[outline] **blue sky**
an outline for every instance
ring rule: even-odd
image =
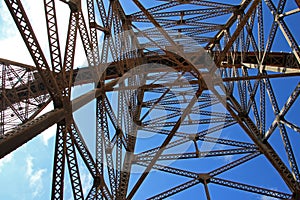
[[[4,158],[0,160],[0,199],[14,199],[18,200],[43,199],[50,199],[51,189],[54,136],[55,130],[55,126],[50,128],[43,133]],[[245,166],[224,174],[224,178],[244,181],[249,184],[265,186],[288,193],[288,189],[284,185],[277,174],[263,156],[261,156],[245,164]],[[1,0],[0,5],[0,46],[10,48],[0,48],[0,57],[25,63],[32,64],[32,61],[21,38],[19,37],[18,32],[9,14],[5,4]],[[136,199],[143,199],[147,196],[153,195],[153,191],[161,191],[162,188],[168,189],[167,186],[180,184],[188,180],[181,177],[175,178],[160,172],[154,172],[143,184],[144,188],[151,188],[137,192]],[[74,118],[83,134],[92,153],[95,147],[94,142],[95,120],[91,120],[90,116],[95,116],[94,106],[94,101],[75,113]],[[28,14],[33,23],[33,27],[40,29],[36,34],[45,53],[48,50],[46,36],[46,29],[42,26],[44,18],[38,16],[44,16],[44,12],[42,8],[42,1],[35,1],[23,0],[23,5],[29,10]],[[224,199],[224,195],[230,195],[235,199],[251,199],[270,200],[271,198],[247,193],[247,197],[243,192],[215,185],[209,185],[212,199]],[[288,80],[278,79],[271,81],[278,99],[279,107],[281,108],[299,80],[297,76]],[[218,166],[218,163],[225,163],[241,156],[234,156],[225,158],[203,159],[199,161],[189,161],[187,165],[195,170],[205,170],[213,165]],[[61,3],[57,3],[58,9],[59,27],[62,35],[66,33],[66,26],[68,19],[68,7]],[[204,192],[203,185],[200,184],[168,199],[182,199],[188,195],[191,199],[195,199],[195,194],[200,195],[204,198]],[[92,183],[91,177],[82,163],[83,162],[79,162],[85,195]],[[277,130],[270,139],[272,143],[286,162],[285,155],[278,130]],[[299,111],[300,105],[298,100],[293,107],[293,109],[288,116],[288,120],[300,125],[297,110]],[[225,130],[222,134],[222,138],[231,138],[236,137],[235,133],[243,132],[236,125]],[[287,128],[294,146],[300,146],[300,138],[299,134]],[[299,42],[299,26],[296,26],[297,21],[288,20],[291,29]],[[92,88],[91,84],[86,86],[79,86],[74,89],[74,97]],[[284,42],[276,43],[274,49],[289,49],[283,38],[279,33],[279,40]],[[72,196],[68,177],[66,178],[65,199],[72,199]],[[75,66],[84,66],[86,60],[81,56],[76,56]],[[166,177],[161,183],[153,184],[154,180],[162,175]],[[250,142],[249,138],[244,135],[237,138],[244,141]],[[176,161],[175,166],[181,166],[187,164],[180,161]],[[83,54],[83,48],[79,47],[76,54],[78,55]],[[132,3],[125,6],[125,10],[132,10]],[[300,158],[299,151],[295,152],[296,158],[300,163]],[[294,4],[286,6],[289,8],[294,8]],[[268,112],[272,112],[271,107],[268,105]],[[135,180],[138,175],[133,175],[132,180]],[[267,120],[272,121],[273,117],[267,118]],[[50,105],[46,110],[52,110]],[[61,41],[66,39],[62,36]],[[264,177],[262,180],[257,177]],[[64,46],[63,41],[60,46]],[[149,4],[145,1],[145,5]],[[285,87],[288,85],[292,87]]]
[[[50,199],[51,192],[54,139],[54,135],[56,131],[56,125],[44,131],[44,133],[33,139],[12,153],[0,160],[0,184],[1,186],[0,199],[21,199],[25,200],[34,199]],[[13,21],[4,2],[0,1],[0,22],[1,26],[0,33],[0,45],[3,47],[10,47],[8,48],[1,48],[0,53],[0,57],[29,64],[33,64],[33,63]],[[47,37],[46,29],[44,26],[44,18],[38,16],[44,16],[43,1],[22,1],[25,8],[29,11],[28,14],[34,28],[40,28],[36,33],[44,52],[48,51],[48,46],[46,45]],[[59,1],[57,10],[59,14],[60,22],[60,30],[62,41],[65,41],[64,35],[67,30],[67,26],[69,14],[69,7]],[[82,181],[87,183],[90,187],[92,180],[81,161],[80,165]],[[70,187],[70,184],[66,184],[66,192],[65,199],[72,199]],[[85,59],[76,57],[76,65],[83,65]],[[77,51],[78,54],[82,53],[83,49],[79,47]],[[53,107],[50,105],[45,111],[50,111]],[[85,192],[90,188],[84,187]],[[64,42],[62,42],[60,46],[64,46]],[[66,179],[66,183],[68,183],[69,179]]]

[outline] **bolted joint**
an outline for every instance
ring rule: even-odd
[[[131,153],[128,160],[132,162],[133,164],[137,163],[138,159],[137,161],[138,158],[135,154]]]
[[[62,99],[56,98],[53,99],[54,107],[54,108],[58,109],[56,108],[63,108],[63,106],[64,106],[62,101],[60,100]]]
[[[104,32],[104,34],[109,36],[110,35],[110,31],[107,27],[103,27],[99,25],[95,22],[90,22],[90,27],[93,28],[94,28],[103,32]]]
[[[278,21],[280,18],[281,17],[277,14],[275,15],[274,16],[274,21],[277,22],[278,22]]]
[[[103,182],[101,177],[99,176],[101,175],[97,175],[94,177],[93,186],[97,188],[102,185]]]
[[[245,111],[240,111],[238,114],[239,117],[244,121],[244,120],[247,116],[247,113],[243,112]]]
[[[132,16],[130,15],[125,15],[125,17],[121,19],[123,24],[132,25]]]
[[[142,124],[141,120],[135,120],[134,123],[138,126],[142,126]]]
[[[64,96],[62,100],[64,110],[66,115],[70,114],[71,113],[72,113],[73,108],[69,98],[68,96]]]
[[[191,141],[196,141],[198,138],[197,134],[191,134],[188,136]]]
[[[279,122],[285,120],[284,118],[285,117],[281,115],[277,115],[275,119],[278,123]]]
[[[107,148],[106,149],[106,153],[108,154],[112,154],[113,148],[109,147]]]
[[[244,10],[240,8],[239,8],[235,10],[234,11],[234,15],[239,16],[243,14],[244,14]]]
[[[76,6],[76,10],[75,8],[76,12],[79,10],[81,10],[81,0],[70,0],[70,2],[74,5],[72,6]]]
[[[132,21],[133,20],[133,16],[131,15],[125,15],[126,19]]]
[[[66,122],[64,118],[63,120],[62,120],[57,123],[60,127],[61,126],[65,127]]]
[[[184,25],[186,22],[186,20],[178,20],[177,22],[176,20],[176,25]]]
[[[117,128],[116,130],[116,134],[119,138],[122,134],[121,129],[119,128]]]
[[[199,156],[199,150],[197,144],[198,139],[199,141],[199,136],[196,134],[192,134],[188,136],[190,137],[189,138],[192,142],[193,140],[194,146],[195,144],[196,152],[197,156]]]
[[[201,183],[206,184],[210,182],[211,176],[208,174],[198,174],[198,179]]]
[[[81,0],[62,0],[63,2],[69,5],[71,12],[79,12],[77,11],[81,10]]]
[[[291,200],[299,200],[300,198],[300,191],[295,191],[297,192],[294,192]]]

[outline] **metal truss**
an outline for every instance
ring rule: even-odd
[[[234,1],[163,0],[148,2],[136,0],[129,1],[117,0],[106,1],[100,0],[44,0],[44,6],[49,50],[44,52],[36,35],[36,28],[32,26],[21,0],[4,0],[11,15],[33,61],[33,66],[1,58],[0,131],[0,154],[1,158],[18,148],[51,126],[57,124],[54,155],[51,199],[64,199],[65,178],[68,174],[74,199],[163,199],[171,196],[184,195],[191,199],[186,189],[197,188],[199,196],[214,200],[218,195],[215,189],[223,187],[221,191],[241,191],[243,195],[261,195],[281,199],[300,199],[299,153],[295,149],[295,138],[299,137],[300,125],[293,115],[295,109],[299,109],[300,81],[300,66],[299,33],[290,25],[291,21],[299,19],[300,1],[246,0]],[[83,136],[85,131],[79,129],[72,113],[94,100],[96,115],[91,117],[96,122],[95,143],[95,152],[91,152]],[[60,36],[56,7],[63,2],[70,8],[68,30],[65,36]],[[88,192],[84,193],[79,164],[84,165],[94,180]],[[71,99],[73,86],[93,83],[94,89],[75,99]],[[87,66],[74,66],[77,44],[83,48]],[[273,182],[279,186],[270,187],[257,172],[269,173],[278,179]],[[52,101],[54,110],[41,114]],[[287,80],[286,91],[279,90],[278,84],[284,84]],[[264,170],[262,166],[271,166],[272,170]],[[256,180],[249,178],[252,173]],[[198,199],[197,193],[192,195]]]

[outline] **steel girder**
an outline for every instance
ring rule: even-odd
[[[20,0],[7,0],[5,1],[34,62],[34,67],[1,58],[2,73],[0,150],[2,157],[19,147],[52,125],[57,123],[57,131],[53,172],[52,199],[63,199],[64,177],[65,164],[68,168],[74,199],[126,199],[134,198],[149,178],[153,170],[188,178],[185,182],[174,186],[158,194],[154,194],[148,199],[161,199],[174,195],[202,183],[207,200],[212,198],[211,185],[220,185],[248,192],[284,199],[299,198],[300,189],[297,156],[291,141],[291,134],[300,131],[299,125],[287,119],[289,112],[299,97],[299,81],[295,86],[283,106],[279,105],[275,89],[271,82],[272,78],[298,77],[300,72],[298,38],[288,25],[285,18],[291,16],[298,16],[300,9],[286,10],[286,1],[280,0],[276,6],[272,0],[258,1],[243,0],[238,4],[225,3],[221,1],[170,1],[150,7],[139,1],[133,0],[139,11],[128,15],[124,2],[116,0],[107,4],[101,0],[87,0],[87,25],[84,16],[80,0],[62,1],[70,7],[70,18],[64,55],[62,55],[54,0],[45,0],[44,3],[51,65],[50,67]],[[223,173],[254,160],[258,157],[265,157],[281,177],[288,189],[284,192],[222,178]],[[94,99],[97,101],[96,157],[92,156],[71,114]],[[167,160],[179,162],[213,157],[232,156],[236,159],[208,172],[199,172],[162,163]],[[199,66],[188,51],[195,41],[201,44],[215,63],[215,67]],[[95,181],[88,194],[83,194],[78,164],[79,155]],[[239,130],[251,139],[246,142],[238,139],[209,136],[221,130],[238,125],[242,128]],[[74,62],[77,36],[79,32],[89,68],[74,69]],[[71,101],[71,87],[87,83],[94,83],[96,89],[78,98]],[[138,153],[140,140],[139,134],[154,133],[160,136],[153,142],[162,141],[154,147],[147,146]],[[276,34],[280,31],[288,44],[290,53],[272,51],[276,38]],[[276,134],[275,130],[279,130],[286,156],[279,155],[269,139]],[[134,166],[144,166],[140,176],[130,189],[129,185]],[[55,110],[38,117],[37,116],[52,99]],[[209,143],[220,145],[219,149],[203,151],[200,146]],[[191,149],[181,152],[173,149],[189,143]],[[223,105],[224,112],[207,110],[217,105]],[[183,128],[199,125],[202,130],[187,131]],[[110,102],[112,93],[117,95],[118,103]],[[141,72],[139,66],[151,64],[150,68]],[[267,16],[273,20],[268,28]],[[187,5],[199,7],[191,10]],[[218,23],[212,23],[211,19],[217,19]],[[151,27],[144,30],[143,24]],[[20,124],[16,128],[13,121]],[[272,122],[266,120],[271,116]],[[216,78],[216,71],[220,77]]]

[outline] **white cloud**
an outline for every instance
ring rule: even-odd
[[[43,189],[42,177],[44,173],[46,173],[47,170],[45,169],[41,169],[37,171],[30,177],[30,187],[35,189],[34,190],[33,195],[34,197],[38,195]]]
[[[0,48],[0,58],[3,58],[27,64],[34,65],[33,61],[22,38],[21,37],[17,28],[4,2],[1,8],[0,19],[2,29],[0,29],[0,46],[5,48]],[[48,42],[47,35],[45,15],[43,5],[43,1],[37,1],[23,0],[22,3],[30,21],[40,45],[45,55],[48,60],[48,64],[50,65],[50,59]],[[56,4],[56,10],[58,26],[59,37],[60,41],[61,53],[64,54],[64,50],[66,41],[68,25],[69,21],[70,11],[69,7],[64,3],[57,1]],[[86,62],[85,54],[81,44],[79,32],[77,40],[75,62],[74,60],[75,67],[84,65]],[[48,146],[48,141],[55,136],[56,130],[56,125],[46,130],[41,134],[41,139],[44,145]],[[43,113],[47,112],[53,109],[53,106],[47,106]],[[87,23],[87,14],[85,10],[84,15]],[[85,8],[87,4],[83,3],[82,7]],[[62,57],[63,60],[63,54]]]
[[[56,132],[56,125],[54,125],[52,126],[47,129],[42,133],[40,138],[41,138],[42,141],[45,146],[49,146],[48,145],[49,140],[55,136]],[[45,114],[45,113],[50,111],[53,110],[53,105],[51,104],[49,104],[38,116]]]
[[[260,200],[276,200],[277,198],[270,197],[266,196],[261,196]]]
[[[9,35],[11,36],[16,34],[15,30],[17,29],[12,28],[14,25],[14,23],[8,10],[6,5],[3,0],[1,3],[0,1],[0,10],[1,8],[0,17],[1,26],[0,33],[0,38],[5,35]]]
[[[0,46],[5,48],[0,48],[0,58],[3,58],[27,64],[34,64],[27,49],[11,16],[4,2],[1,7],[0,20],[1,24],[0,35]],[[50,60],[47,31],[46,26],[45,13],[43,3],[43,1],[37,1],[23,0],[22,3],[32,26],[35,34],[50,66]],[[56,0],[56,13],[58,25],[59,38],[60,40],[61,53],[64,54],[64,50],[66,41],[68,25],[69,21],[70,11],[69,7],[64,3]],[[85,54],[83,47],[79,48],[76,48],[75,66],[82,65],[84,64],[86,60],[85,56],[79,56]],[[80,41],[79,34],[78,32],[78,39],[78,43]],[[76,47],[82,46],[81,44],[77,44]],[[86,5],[82,5],[83,7]],[[62,57],[63,60],[63,54]]]
[[[47,146],[48,146],[48,144],[49,140],[55,136],[56,132],[56,125],[54,125],[52,126],[46,130],[41,134],[41,139],[44,145]]]
[[[27,157],[26,162],[26,177],[30,177],[33,171],[33,158],[34,157],[31,156]]]
[[[12,161],[13,157],[13,153],[9,153],[11,154],[6,155],[4,158],[0,159],[0,172],[1,172],[3,167]]]
[[[2,11],[0,16],[1,26],[3,30],[1,31],[1,35],[0,46],[3,47],[7,47],[5,48],[1,48],[0,51],[0,57],[3,58],[24,63],[31,64],[33,63],[31,58],[22,39],[14,22],[5,4],[3,3],[1,10]],[[26,4],[30,1],[26,0],[22,2],[24,6],[25,7],[27,7],[31,4]],[[37,14],[40,14],[39,13],[41,9],[37,9]],[[40,19],[39,15],[36,15],[36,18]]]
[[[26,47],[21,37],[14,35],[15,36],[7,37],[1,41],[0,39],[0,46],[3,47],[7,47],[5,48],[0,48],[0,57],[6,59],[24,63],[27,64],[33,64],[32,60],[29,54],[27,53],[23,53],[27,51]]]
[[[84,164],[81,164],[79,168],[81,181],[82,185],[83,193],[85,196],[89,191],[90,190],[93,183],[93,179],[88,170],[86,169],[88,168],[85,168]]]
[[[32,156],[28,156],[26,159],[26,172],[25,174],[29,182],[29,187],[33,190],[32,194],[34,198],[35,197],[40,194],[43,189],[43,181],[42,177],[44,173],[46,173],[47,170],[46,169],[42,169],[34,170],[34,167],[33,162],[34,158]]]
[[[0,34],[0,46],[4,48],[0,48],[0,58],[7,59],[27,64],[33,65],[33,61],[17,28],[4,2],[0,2],[0,27],[1,25]],[[50,59],[49,50],[46,27],[45,14],[42,1],[23,0],[22,2],[40,45],[50,65]],[[29,184],[33,196],[38,196],[43,188],[43,180],[47,169],[39,167],[39,164],[34,164],[34,159],[31,155],[24,159],[26,159],[25,177]],[[65,4],[59,1],[56,1],[56,10],[61,51],[63,55],[65,46],[70,13],[69,7]],[[84,50],[81,43],[79,32],[78,33],[75,61],[75,68],[84,64],[86,60]],[[42,133],[40,138],[44,145],[48,145],[49,140],[55,136],[56,130],[56,124]],[[83,189],[85,192],[90,188],[92,181],[92,177],[87,173],[81,173],[81,177],[83,184]],[[12,161],[13,154],[10,154],[0,160],[0,173],[2,168]],[[54,109],[46,107],[45,112]],[[86,6],[84,2],[82,6],[86,11]],[[84,12],[85,20],[87,20],[87,14]],[[62,54],[62,60],[64,57]]]
[[[227,162],[232,162],[234,159],[234,155],[225,155],[227,156],[223,156],[224,160]]]
[[[277,198],[266,196],[262,195],[257,198],[260,200],[277,200]],[[269,188],[269,189],[274,191],[278,191],[278,189],[276,188]],[[263,187],[262,185],[261,187]]]

